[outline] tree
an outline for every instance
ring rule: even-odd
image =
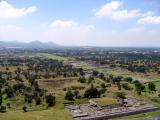
[[[74,100],[74,95],[71,90],[69,90],[66,92],[65,99],[68,100]]]
[[[1,106],[0,108],[0,112],[7,112],[7,110],[6,106]]]
[[[122,86],[125,90],[131,90],[133,88],[130,87],[128,83],[123,83]]]
[[[30,103],[32,103],[33,96],[28,94],[26,94],[25,97],[25,102]]]
[[[103,88],[107,88],[106,87],[105,83],[101,83],[101,87]]]
[[[117,84],[118,90],[122,90],[120,89],[122,88],[120,83],[118,82]]]
[[[136,90],[139,95],[141,95],[141,91],[142,93],[145,89],[145,86],[140,82],[137,80],[134,82]]]
[[[116,95],[116,97],[120,98],[125,99],[126,94],[123,92],[117,92]]]
[[[2,85],[6,85],[7,83],[6,79],[2,78],[0,80],[0,84]]]
[[[14,96],[14,92],[13,88],[9,86],[9,87],[5,89],[5,91],[8,97],[11,98]]]
[[[22,77],[21,78],[20,73],[16,73],[15,80],[22,82],[23,82]]]
[[[40,105],[41,103],[41,98],[40,97],[36,97],[35,102],[36,100],[36,105]]]
[[[101,72],[99,75],[99,78],[102,79],[104,78],[104,73]]]
[[[81,76],[84,76],[85,74],[82,68],[79,68],[79,72]]]
[[[133,79],[132,77],[127,77],[123,79],[125,80],[125,81],[130,83],[134,80]]]
[[[132,72],[135,72],[135,69],[133,65],[128,65],[127,69]]]
[[[91,83],[94,79],[94,77],[93,76],[89,76],[88,81],[88,83]]]
[[[98,89],[92,86],[90,87],[92,88],[89,88],[85,91],[84,96],[84,97],[89,98],[96,98],[100,97],[100,92],[97,90]]]
[[[0,107],[2,105],[3,99],[1,91],[1,88],[0,90]]]
[[[94,75],[92,76],[97,76],[99,73],[97,70],[93,70],[92,74]]]
[[[54,96],[50,94],[51,95],[47,95],[46,98],[46,102],[48,105],[49,106],[53,106],[55,103],[55,98],[56,100],[55,96]]]
[[[86,81],[85,77],[83,76],[84,77],[79,77],[78,82],[83,83],[87,82]]]
[[[117,76],[113,78],[113,83],[115,84],[116,83],[120,83],[123,77],[121,76]]]
[[[140,65],[142,66],[139,66],[136,68],[137,72],[146,73],[146,67],[144,65]]]
[[[27,112],[27,107],[26,106],[22,106],[24,107],[22,108],[24,112]]]
[[[2,99],[3,101],[2,95],[1,93],[0,96],[0,107],[2,104]]]
[[[151,91],[156,91],[156,86],[153,82],[149,82],[151,83],[148,83],[148,89]]]
[[[100,94],[104,94],[105,93],[107,89],[103,88],[99,90],[99,92]]]
[[[75,98],[80,98],[79,91],[77,90],[75,90],[74,93]]]

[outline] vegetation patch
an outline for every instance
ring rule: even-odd
[[[119,103],[117,99],[104,97],[105,98],[98,98],[94,99],[98,105],[102,106],[113,105],[118,104]]]

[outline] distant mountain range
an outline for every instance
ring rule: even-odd
[[[0,41],[0,47],[3,48],[34,48],[32,49],[41,48],[46,49],[50,48],[48,49],[54,48],[60,46],[52,42],[44,42],[36,41],[28,42],[24,42],[10,41]]]

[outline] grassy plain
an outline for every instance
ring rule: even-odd
[[[13,109],[10,110],[6,113],[0,113],[0,120],[72,120],[71,116],[65,108],[63,103],[67,101],[64,98],[66,91],[63,89],[68,87],[77,88],[77,87],[86,88],[90,87],[88,83],[83,84],[76,81],[78,78],[74,77],[76,78],[71,77],[73,78],[58,78],[52,79],[53,81],[53,85],[52,83],[48,83],[43,79],[38,80],[39,84],[46,89],[47,89],[48,92],[53,93],[56,97],[56,105],[53,107],[49,109],[45,109],[45,107],[39,107],[36,109],[32,109],[32,107],[28,110],[30,111],[26,113],[22,111],[22,106],[20,106],[20,105],[23,100],[23,98],[19,101],[13,100],[11,104],[13,103],[12,107],[16,108],[17,105],[17,110]],[[105,73],[106,75],[111,74],[117,75],[121,75],[125,77],[133,77],[134,80],[142,80],[143,82],[154,81],[157,87],[157,90],[160,91],[160,81],[159,76],[152,73],[148,74],[134,73],[118,68],[114,68],[112,69],[105,67],[107,68],[96,68],[84,62],[75,61],[72,59],[72,64],[77,67],[82,67],[89,70],[96,69]],[[107,88],[105,95],[107,97],[95,99],[101,105],[117,104],[116,98],[115,100],[114,98],[115,92],[117,92],[120,90],[118,90],[116,85],[112,85],[111,87]],[[71,62],[68,57],[66,58],[52,54],[42,53],[37,53],[39,54],[23,55],[19,56],[22,57],[43,57],[53,59],[62,60],[60,61]],[[125,91],[123,88],[121,91],[123,91],[138,98],[149,102],[154,102],[150,100],[155,97],[153,94],[148,93],[144,93],[140,96],[138,96],[134,90],[132,91]],[[121,120],[124,119],[128,120],[138,118],[148,117],[153,115],[160,114],[160,111],[156,112],[150,112],[148,113],[135,115],[121,118]],[[103,81],[99,79],[95,79],[97,80],[93,83],[95,87],[100,88],[100,86]],[[75,100],[75,104],[78,104],[85,103],[89,100],[84,98],[79,100],[77,99]],[[80,90],[80,95],[83,96],[84,92],[84,88]],[[55,84],[55,81],[60,81],[59,84]],[[3,104],[7,104],[8,103],[7,99]]]

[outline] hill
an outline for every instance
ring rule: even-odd
[[[40,48],[46,49],[50,48],[48,49],[54,48],[60,46],[52,42],[44,42],[36,41],[28,42],[24,42],[10,41],[0,41],[0,47],[3,48],[35,48],[33,49]]]

